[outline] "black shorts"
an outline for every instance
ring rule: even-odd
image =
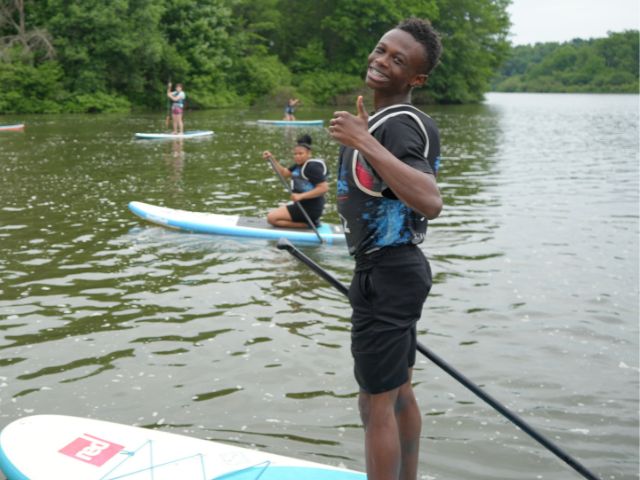
[[[303,208],[315,226],[319,225],[321,216],[323,211],[324,202],[301,202]],[[297,203],[291,203],[286,205],[288,211],[292,221],[309,224],[304,214],[299,208]]]
[[[428,262],[419,247],[411,245],[396,247],[388,247],[357,259],[356,268],[349,290],[349,298],[352,308],[351,350],[354,361],[354,372],[356,380],[363,391],[373,394],[389,391],[399,387],[408,381],[409,369],[415,364],[417,343],[416,334],[416,324],[421,315],[423,306],[432,285],[431,270]]]

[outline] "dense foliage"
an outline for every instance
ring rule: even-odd
[[[381,34],[401,20],[412,15],[430,19],[443,36],[444,52],[443,62],[431,76],[428,87],[417,92],[415,100],[458,103],[480,101],[496,69],[507,54],[509,21],[506,11],[509,0],[71,0],[0,0],[0,81],[3,85],[0,112],[85,112],[120,111],[135,108],[166,108],[166,82],[183,82],[188,95],[188,108],[226,107],[280,101],[294,94],[308,104],[327,104],[353,98],[354,93],[362,89],[366,57]]]
[[[633,30],[617,33],[611,33],[605,38],[585,40],[576,39],[566,43],[540,43],[532,45],[514,47],[496,79],[493,86],[495,90],[513,92],[588,92],[639,93],[639,31]]]

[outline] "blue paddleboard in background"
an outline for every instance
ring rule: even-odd
[[[323,120],[294,120],[290,121],[286,120],[257,120],[257,123],[263,125],[286,126],[323,126]]]
[[[320,243],[318,237],[312,229],[289,228],[280,228],[272,226],[263,218],[250,217],[181,210],[158,206],[136,201],[131,201],[128,206],[131,211],[141,218],[152,223],[166,227],[189,232],[269,239],[277,240],[283,237],[294,243]],[[326,244],[345,243],[345,236],[341,225],[336,225],[323,223],[316,229]]]

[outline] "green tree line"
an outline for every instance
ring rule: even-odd
[[[183,83],[188,95],[188,108],[209,108],[252,105],[261,102],[282,101],[293,94],[308,104],[336,104],[362,89],[367,56],[382,33],[404,18],[415,16],[429,19],[441,33],[445,51],[440,65],[432,74],[427,88],[416,91],[415,101],[459,103],[480,101],[509,49],[508,34],[510,23],[506,10],[509,0],[0,0],[0,79],[3,89],[0,99],[0,113],[23,112],[97,112],[164,108],[167,81]]]
[[[577,39],[563,43],[538,43],[534,45],[517,46],[512,49],[509,56],[493,82],[493,89],[497,91],[510,92],[586,92],[609,93],[638,93],[640,88],[639,77],[639,49],[640,41],[638,29],[615,33],[610,32],[607,37],[587,40]]]

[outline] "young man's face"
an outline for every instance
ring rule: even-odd
[[[424,84],[427,75],[420,73],[424,71],[425,57],[424,47],[409,33],[398,29],[394,29],[384,34],[368,58],[368,69],[365,82],[370,89],[383,91],[387,90],[397,93],[408,91],[412,88]]]

